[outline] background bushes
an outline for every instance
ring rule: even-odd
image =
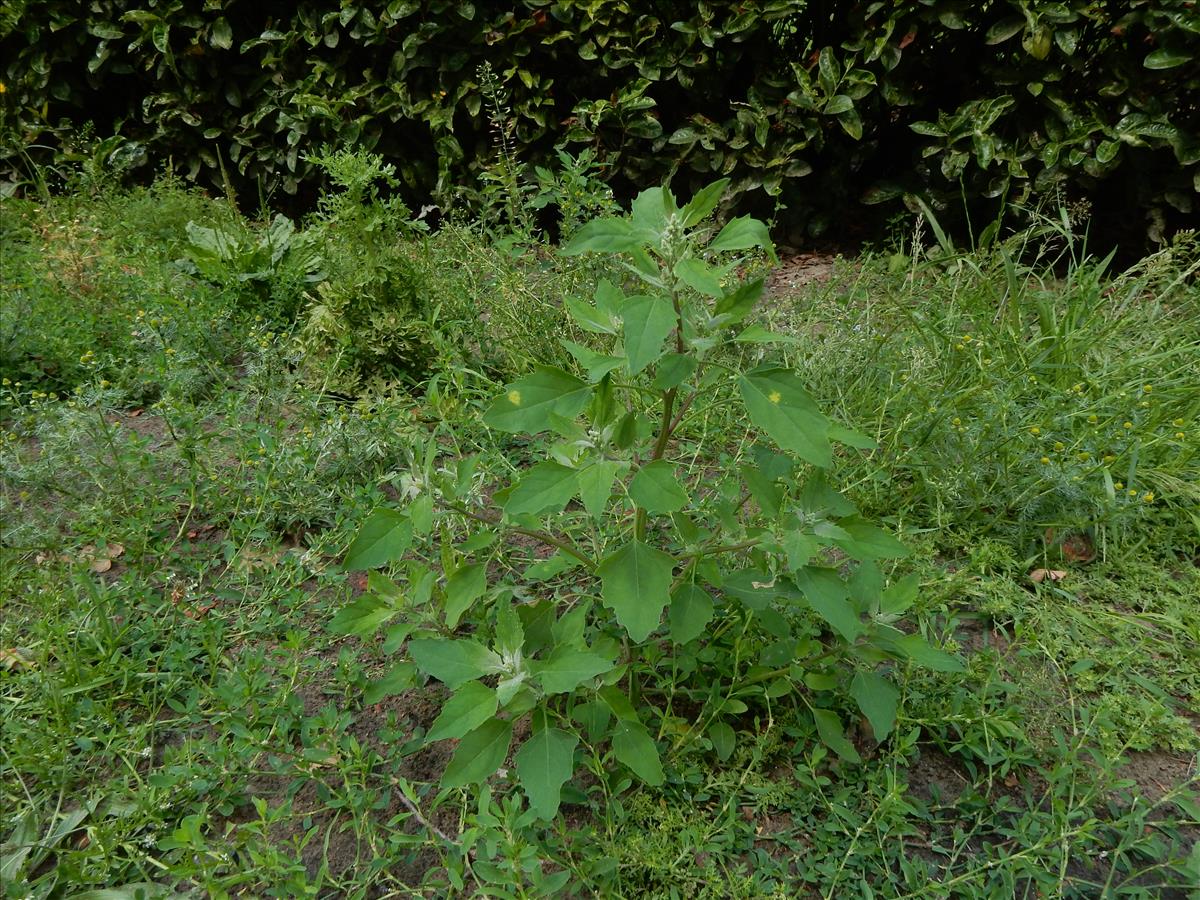
[[[374,148],[395,165],[410,202],[470,200],[475,176],[494,154],[477,68],[489,61],[505,85],[516,144],[531,164],[551,159],[555,146],[594,147],[618,193],[680,173],[680,191],[725,173],[762,206],[776,194],[810,233],[868,227],[895,212],[909,191],[960,211],[966,196],[990,219],[999,200],[1024,201],[1059,190],[1089,198],[1098,212],[1155,237],[1193,210],[1200,183],[1200,12],[1190,0],[1036,3],[1019,0],[900,0],[896,2],[576,3],[529,0],[503,8],[446,0],[283,3],[197,0],[56,0],[34,4],[9,0],[2,5],[5,165],[16,172],[32,144],[59,147],[83,121],[125,140],[104,144],[103,153],[113,164],[166,163],[204,184],[297,194],[301,206],[314,199],[316,173],[303,157],[324,143]],[[847,202],[874,205],[847,215]]]

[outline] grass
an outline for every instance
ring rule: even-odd
[[[0,653],[0,881],[7,896],[136,896],[307,896],[1016,897],[1191,897],[1200,879],[1200,567],[1200,385],[1200,319],[1195,244],[1184,240],[1127,272],[1109,272],[1062,229],[996,253],[866,258],[837,265],[831,281],[777,297],[763,324],[793,336],[787,354],[826,409],[879,440],[881,450],[841,459],[837,477],[862,508],[904,534],[922,588],[915,619],[969,660],[966,675],[904,671],[897,733],[880,747],[857,728],[860,767],[831,760],[791,698],[741,719],[733,753],[678,752],[662,789],[577,785],[563,816],[546,828],[530,820],[520,794],[502,777],[480,796],[437,789],[442,753],[421,743],[438,705],[425,688],[382,697],[393,648],[332,636],[327,623],[364,585],[337,563],[365,514],[405,488],[410,463],[432,437],[448,458],[471,447],[496,471],[515,449],[478,427],[478,410],[501,378],[539,358],[559,361],[557,299],[601,273],[485,241],[464,225],[390,244],[425,286],[436,377],[407,388],[385,378],[355,396],[322,391],[331,364],[303,342],[307,299],[293,323],[247,301],[296,287],[287,271],[255,293],[189,273],[187,222],[255,232],[227,206],[166,184],[147,192],[66,197],[38,207],[5,200],[2,310]],[[737,417],[721,412],[692,429],[731,454],[742,453]]]

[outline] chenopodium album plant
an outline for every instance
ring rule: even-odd
[[[878,561],[902,557],[906,548],[891,534],[863,519],[823,475],[833,462],[833,443],[869,449],[870,440],[826,419],[793,371],[769,365],[737,369],[738,347],[780,339],[759,326],[740,327],[763,293],[762,279],[737,284],[738,251],[773,248],[762,222],[736,217],[716,233],[705,224],[728,185],[721,179],[680,208],[666,188],[646,190],[633,203],[631,217],[594,219],[577,232],[562,252],[619,254],[640,294],[601,281],[591,303],[568,299],[567,311],[608,353],[567,342],[582,375],[546,366],[506,386],[483,416],[488,427],[533,437],[544,457],[483,503],[475,457],[438,469],[432,440],[405,509],[380,508],[369,517],[347,552],[348,569],[396,565],[404,584],[372,573],[368,593],[334,619],[336,631],[364,635],[392,621],[384,648],[407,646],[407,659],[370,691],[369,701],[411,685],[420,672],[443,683],[451,692],[424,741],[459,740],[441,781],[444,788],[482,783],[504,764],[519,734],[513,769],[535,815],[548,819],[557,814],[564,786],[582,766],[601,776],[628,771],[651,786],[664,780],[662,753],[699,747],[726,759],[735,748],[737,726],[789,694],[808,711],[819,739],[844,760],[859,758],[836,709],[853,699],[880,741],[895,727],[899,693],[884,673],[896,659],[952,672],[959,661],[894,623],[917,596],[914,580],[885,584]],[[689,459],[714,459],[689,436],[710,409],[740,402],[750,423],[765,436],[726,478],[709,470],[688,474],[677,457],[690,440]],[[506,573],[515,534],[552,552],[512,578]]]

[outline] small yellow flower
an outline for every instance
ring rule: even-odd
[[[1147,503],[1153,502],[1155,498],[1155,493],[1148,491],[1142,495],[1142,500]]]
[[[1054,445],[1054,450],[1061,453],[1065,448],[1065,444],[1061,442],[1056,442]]]
[[[1184,424],[1184,419],[1180,418],[1177,418],[1171,423],[1177,427],[1182,427]]]
[[[954,417],[952,420],[952,424],[956,426],[961,425],[961,419],[958,417]]]
[[[1123,428],[1126,430],[1131,430],[1133,427],[1133,423],[1129,421],[1123,422]]]
[[[1029,430],[1032,435],[1037,436],[1041,434],[1041,429],[1037,426],[1032,426]]]
[[[1131,497],[1135,497],[1138,493],[1136,489],[1135,489],[1130,488],[1127,493]]]
[[[972,335],[968,334],[964,334],[961,339],[965,343],[970,343],[973,339]]]
[[[1184,440],[1185,438],[1185,433],[1181,431],[1176,433],[1175,437],[1179,440]]]
[[[7,87],[4,82],[0,81],[0,95],[7,93]]]
[[[1083,451],[1078,454],[1078,459],[1085,462],[1090,459],[1090,453],[1087,451]]]
[[[1083,392],[1084,385],[1081,383],[1076,383],[1072,389],[1074,393],[1078,394]]]
[[[781,400],[781,392],[772,390],[768,396],[771,403],[778,405]]]
[[[1042,464],[1049,464],[1051,461],[1049,457],[1043,456],[1040,460]]]
[[[1096,424],[1098,421],[1098,417],[1094,414],[1089,415],[1087,421],[1091,424]]]
[[[1120,491],[1124,489],[1124,482],[1116,481],[1113,486],[1116,491]]]
[[[1106,464],[1110,464],[1115,461],[1115,456],[1110,454],[1105,454],[1102,461]]]
[[[1143,385],[1142,390],[1145,393],[1149,393],[1152,391],[1152,387],[1149,383],[1145,385]]]
[[[965,349],[965,345],[962,343],[958,343],[954,346],[956,350],[961,351]]]
[[[514,406],[519,406],[521,402],[521,393],[514,389],[507,392],[507,400]]]
[[[1031,374],[1028,376],[1028,380],[1032,383],[1037,383],[1038,380],[1036,375]]]

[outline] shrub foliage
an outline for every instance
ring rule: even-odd
[[[219,186],[228,176],[295,191],[315,173],[303,154],[324,143],[365,146],[385,154],[412,192],[448,197],[493,154],[477,71],[486,62],[500,75],[511,109],[514,139],[534,163],[553,158],[555,145],[592,146],[615,180],[645,185],[683,171],[692,187],[723,175],[738,189],[779,193],[818,230],[827,222],[819,213],[849,198],[893,203],[906,192],[1019,199],[1066,182],[1090,192],[1119,171],[1138,178],[1127,199],[1147,210],[1190,212],[1200,185],[1200,11],[1189,0],[1068,0],[1061,2],[926,0],[842,4],[780,0],[693,3],[559,2],[532,0],[497,7],[447,0],[346,0],[340,4],[174,0],[52,0],[36,4],[7,0],[0,7],[6,92],[2,97],[9,165],[17,165],[20,149],[92,119],[101,135],[120,130],[130,143],[111,149],[123,159],[169,158],[188,175]]]

